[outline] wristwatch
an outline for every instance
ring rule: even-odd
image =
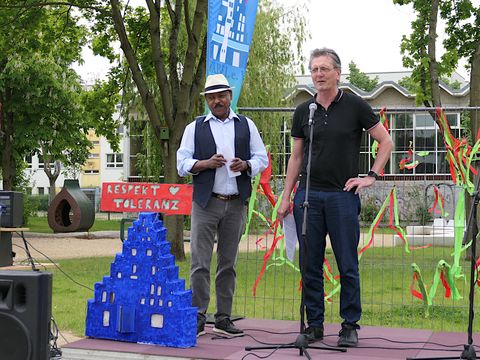
[[[374,177],[376,181],[377,180],[379,179],[379,175],[375,172],[371,170],[367,173],[368,178],[369,177]]]

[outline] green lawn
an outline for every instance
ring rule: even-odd
[[[25,226],[30,229],[29,232],[48,233],[53,233],[52,229],[49,227],[47,217],[30,217],[28,225]],[[94,223],[92,227],[89,231],[93,232],[94,231],[99,231],[110,230],[119,231],[120,227],[120,220],[111,220],[95,219]],[[131,225],[129,222],[126,226],[127,227]]]
[[[425,309],[422,301],[415,298],[410,294],[411,272],[411,263],[416,262],[420,267],[427,286],[431,285],[436,263],[442,258],[449,261],[449,248],[432,248],[413,251],[409,254],[405,254],[402,247],[369,250],[362,257],[360,269],[361,273],[363,316],[360,324],[379,326],[420,328],[447,331],[465,331],[468,319],[468,273],[465,280],[457,280],[457,286],[463,296],[462,300],[445,299],[443,295],[443,286],[439,286],[429,316],[425,318]],[[252,295],[253,285],[262,266],[264,252],[239,253],[237,272],[237,288],[234,303],[233,314],[254,318],[263,318],[293,320],[299,320],[300,295],[299,288],[299,274],[292,267],[284,265],[269,267],[259,284],[256,297]],[[75,284],[57,270],[53,270],[54,275],[53,296],[53,314],[61,330],[69,330],[78,335],[83,335],[87,299],[93,298],[93,292]],[[74,277],[78,282],[92,288],[95,282],[101,282],[103,275],[109,275],[110,267],[113,258],[107,257],[59,261],[62,270]],[[326,302],[326,322],[338,324],[338,293],[331,303]],[[176,262],[180,270],[180,277],[185,278],[188,287],[188,271],[189,263],[188,258],[186,262]],[[336,270],[332,253],[328,250],[327,255],[335,276]],[[209,312],[214,312],[214,287],[212,286],[212,300]],[[480,321],[477,317],[474,325],[476,329],[480,328]],[[332,285],[326,285],[326,293],[332,289]],[[214,274],[211,283],[214,284]],[[476,311],[480,309],[477,304]]]

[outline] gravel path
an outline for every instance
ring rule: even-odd
[[[113,256],[117,253],[122,251],[122,244],[118,232],[104,232],[100,233],[91,233],[90,235],[85,233],[61,234],[49,234],[23,233],[28,244],[32,257],[40,261],[46,261],[47,257],[53,260],[72,258],[90,257],[109,256]],[[14,258],[15,262],[24,262],[27,257],[22,237],[14,236],[12,240],[13,246],[13,251],[17,254]]]

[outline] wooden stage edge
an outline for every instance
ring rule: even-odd
[[[299,323],[294,321],[255,319],[242,319],[234,322],[247,333],[244,337],[227,339],[218,337],[212,330],[212,325],[207,324],[206,328],[207,334],[198,338],[196,347],[184,349],[88,338],[67,344],[62,347],[62,360],[91,360],[95,359],[110,360],[165,360],[169,359],[184,360],[200,359],[211,360],[233,360],[252,359],[261,357],[278,360],[290,360],[307,358],[299,355],[299,349],[291,348],[265,349],[246,352],[245,347],[285,345],[294,342],[298,335]],[[368,360],[391,359],[456,357],[460,359],[464,346],[467,342],[467,333],[435,332],[429,330],[364,326],[359,331],[359,346],[343,353],[331,350],[327,347],[336,346],[340,324],[325,324],[325,339],[321,342],[314,342],[307,351],[312,359]],[[476,328],[473,344],[480,344],[480,336]],[[324,349],[316,349],[312,346],[324,347]],[[480,353],[480,347],[476,346],[476,351]]]

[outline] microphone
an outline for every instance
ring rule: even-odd
[[[309,125],[312,125],[315,111],[317,110],[317,106],[314,101],[313,104],[312,102],[309,106],[310,113],[309,111]]]

